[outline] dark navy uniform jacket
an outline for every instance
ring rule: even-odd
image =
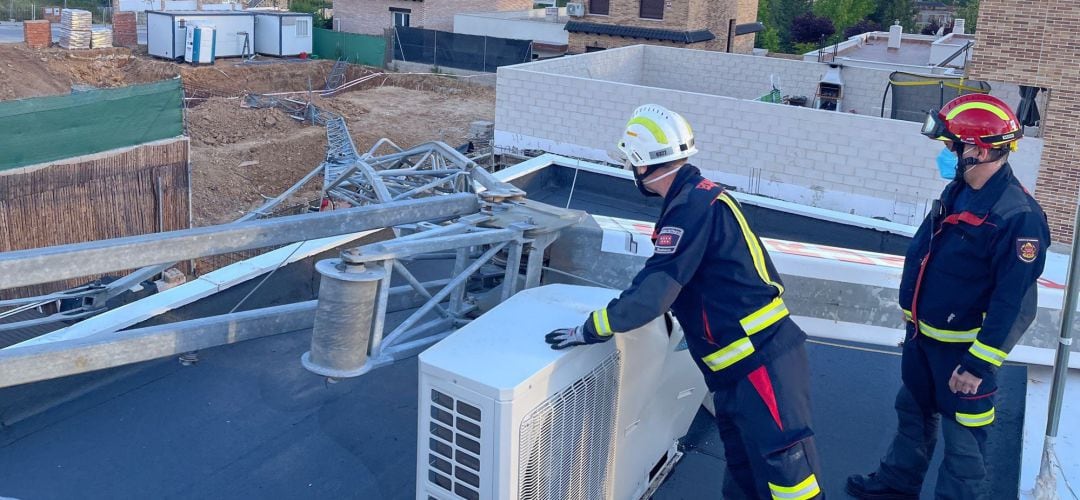
[[[677,174],[667,195],[653,236],[654,252],[626,290],[603,309],[593,312],[585,323],[585,335],[595,338],[635,329],[671,310],[685,331],[689,349],[712,391],[745,376],[765,362],[804,341],[805,335],[788,317],[788,311],[782,299],[783,285],[766,250],[747,222],[737,202],[720,187],[703,177],[697,168],[685,164]]]
[[[983,379],[993,374],[1033,320],[1037,309],[1037,281],[1043,270],[1050,235],[1045,215],[1038,203],[1023,189],[1007,163],[980,189],[973,192],[963,211],[953,210],[955,198],[965,186],[960,180],[952,181],[943,192],[939,209],[930,213],[919,228],[907,252],[898,299],[909,323],[909,332],[931,338],[943,347],[967,350],[961,361],[962,368]]]

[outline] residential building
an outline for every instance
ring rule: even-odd
[[[920,29],[935,23],[937,26],[944,27],[953,22],[956,14],[956,7],[951,5],[947,5],[939,1],[921,1],[916,3],[917,14],[916,15],[916,27]]]
[[[533,8],[533,0],[338,0],[334,2],[336,27],[340,31],[367,34],[382,35],[387,28],[398,26],[417,27],[445,31],[453,31],[455,14],[467,12],[524,11]]]
[[[872,68],[921,73],[928,72],[963,75],[963,69],[971,59],[976,36],[965,33],[965,23],[963,19],[958,19],[951,32],[940,36],[903,33],[900,25],[891,26],[889,31],[876,31],[859,34],[839,43],[803,54],[803,61],[828,62]]]
[[[646,44],[741,53],[751,53],[754,43],[754,34],[763,28],[756,21],[759,0],[580,0],[584,7],[581,17],[572,17],[565,27],[569,34],[570,53],[578,53],[639,44]]]
[[[1080,79],[1075,66],[1080,57],[1080,46],[1075,41],[1076,34],[1080,32],[1080,3],[1075,0],[981,0],[976,48],[969,68],[971,78],[1009,81],[1048,91],[1048,105],[1038,108],[1044,145],[1041,157],[1041,166],[1034,194],[1047,213],[1054,242],[1068,244],[1073,240],[1077,196],[1080,189],[1080,167],[1076,160],[1080,155],[1080,104]],[[1028,139],[1020,142],[1021,149]]]
[[[454,33],[502,38],[529,40],[533,41],[533,55],[539,58],[560,56],[566,53],[569,33],[564,29],[568,19],[566,8],[549,7],[520,11],[484,12],[472,12],[456,14],[454,18]]]

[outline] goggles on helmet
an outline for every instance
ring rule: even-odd
[[[931,110],[927,115],[922,128],[921,133],[929,138],[936,140],[947,140],[955,142],[961,142],[960,138],[948,130],[946,122],[940,118],[938,110]]]
[[[969,143],[994,148],[1006,148],[1016,151],[1016,140],[1023,136],[1022,130],[999,135],[992,135],[979,137],[974,141],[970,140],[965,141],[950,131],[946,123],[940,116],[938,110],[931,110],[927,115],[920,133],[929,138],[941,141],[951,141],[956,144]]]

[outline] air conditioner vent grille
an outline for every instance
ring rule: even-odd
[[[455,498],[467,500],[480,500],[481,447],[481,434],[482,413],[480,409],[472,405],[465,403],[437,390],[431,390],[430,418],[429,427],[431,435],[429,441],[428,478],[431,483]]]
[[[518,499],[523,500],[590,500],[607,497],[610,488],[609,473],[613,459],[614,428],[617,406],[620,360],[619,352],[615,351],[591,372],[564,390],[552,396],[532,410],[522,421],[520,431]]]

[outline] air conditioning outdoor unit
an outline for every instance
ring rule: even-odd
[[[567,3],[566,7],[568,15],[574,17],[582,17],[586,15],[585,8],[585,3],[576,2],[574,3]]]
[[[636,500],[652,493],[678,458],[677,440],[685,435],[708,390],[682,339],[682,329],[669,317],[658,318],[636,331],[616,334],[611,342],[552,351],[542,338],[552,329],[580,324],[591,311],[605,306],[618,292],[607,289],[553,284],[519,293],[420,354],[418,440],[416,496],[417,500]]]

